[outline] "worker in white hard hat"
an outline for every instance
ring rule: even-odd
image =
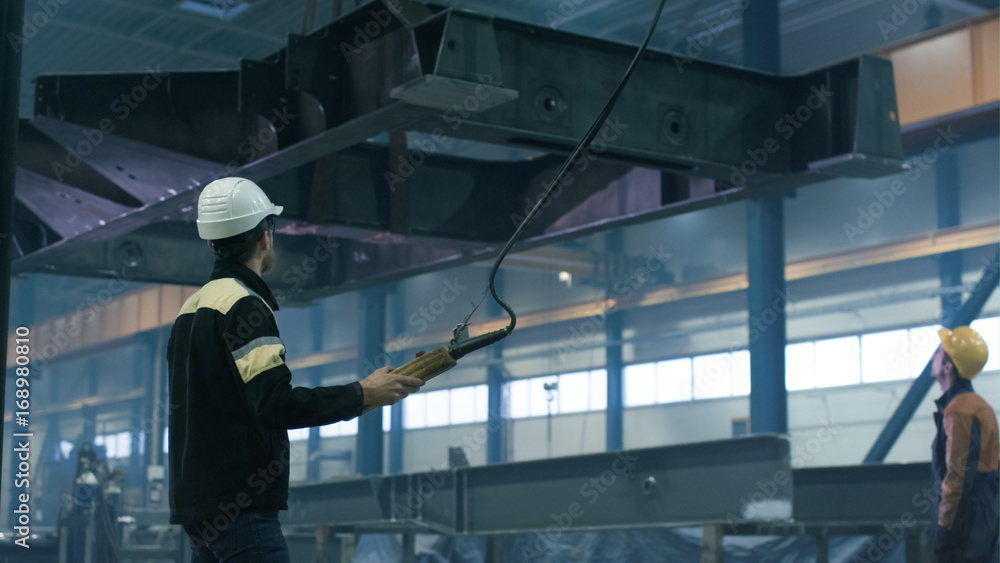
[[[287,507],[290,453],[287,429],[325,425],[359,416],[365,408],[391,405],[424,385],[420,379],[393,373],[387,366],[350,385],[309,388],[290,386],[291,374],[284,360],[285,352],[273,313],[279,306],[261,275],[274,267],[274,227],[283,207],[275,206],[254,182],[240,178],[224,178],[207,185],[198,199],[198,236],[209,241],[216,258],[210,281],[184,303],[175,321],[168,345],[170,385],[169,440],[170,522],[183,525],[190,538],[193,562],[289,562],[289,554],[276,514]]]
[[[938,410],[935,414],[937,434],[932,447],[932,465],[938,499],[934,530],[932,560],[936,562],[968,562],[995,563],[998,559],[998,502],[1000,443],[996,412],[973,390],[971,381],[980,373],[988,358],[988,348],[982,336],[968,326],[953,329],[940,329],[939,334],[941,344],[933,357],[931,375],[940,385],[943,394],[936,402]]]

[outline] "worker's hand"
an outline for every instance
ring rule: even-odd
[[[424,381],[414,377],[392,373],[393,368],[388,366],[378,369],[360,382],[364,395],[364,410],[393,404],[418,390],[424,385]]]

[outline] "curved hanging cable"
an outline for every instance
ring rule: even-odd
[[[512,308],[499,296],[495,288],[495,278],[501,262],[528,225],[538,213],[548,202],[555,187],[560,185],[571,168],[576,164],[585,148],[589,146],[603,125],[646,49],[659,21],[666,0],[660,0],[656,13],[641,45],[619,84],[606,104],[604,108],[587,133],[576,146],[541,198],[536,203],[519,225],[499,254],[495,261],[489,277],[488,288],[496,302],[507,312],[511,319],[509,325],[503,329],[503,336],[509,335],[513,330],[516,324],[516,315]]]

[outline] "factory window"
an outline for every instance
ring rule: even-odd
[[[937,333],[939,326],[923,326],[925,327],[911,328],[909,331],[909,341],[910,345],[909,352],[910,376],[914,378],[918,377],[935,352],[940,343],[940,339]]]
[[[703,399],[727,397],[731,395],[731,366],[732,362],[730,353],[721,353],[693,357],[693,371],[694,375],[693,394],[695,399]]]
[[[785,348],[786,388],[790,391],[905,379],[919,376],[940,343],[937,333],[939,326],[924,326],[912,328],[790,344]],[[624,405],[628,407],[734,396],[745,396],[750,394],[750,350],[739,350],[731,353],[721,353],[626,366],[623,371],[624,387]],[[988,361],[982,371],[1000,370],[1000,316],[973,321],[970,326],[982,335],[990,350]],[[527,382],[523,382],[520,396],[512,383],[512,401],[527,401]],[[513,402],[511,414],[527,411]]]
[[[488,389],[486,385],[478,385],[458,388],[450,390],[450,424],[462,424],[485,420],[481,413],[485,413],[488,409]]]
[[[859,339],[857,336],[821,340],[814,343],[816,383],[816,387],[829,387],[856,384],[860,382],[860,354]]]
[[[665,403],[683,401],[688,401],[692,399],[692,361],[689,357],[675,360],[669,360],[656,363],[656,394],[650,393],[650,397],[655,397],[658,403]]]
[[[969,325],[980,334],[988,345],[989,355],[983,371],[994,371],[1000,369],[1000,317],[994,317],[992,318],[976,320]]]
[[[804,342],[785,346],[786,378],[786,387],[789,391],[815,388],[815,365],[814,342]]]
[[[749,369],[749,352],[744,350],[733,353],[720,353],[626,366],[624,370],[624,389],[625,407],[646,405],[684,402],[693,400],[748,395],[750,386]]]
[[[605,410],[607,407],[607,373],[605,369],[599,369],[590,371],[590,410]]]
[[[326,425],[320,427],[320,438],[328,437],[349,436],[356,435],[358,431],[358,418]],[[291,431],[289,431],[289,436],[291,440]],[[306,432],[306,437],[309,435]]]
[[[426,426],[426,403],[424,394],[419,393],[406,399],[403,414],[404,424],[404,428],[408,429],[415,428],[422,428]]]
[[[657,375],[656,364],[652,363],[625,366],[623,373],[623,381],[625,389],[624,396],[624,405],[629,407],[653,404],[657,397]],[[690,379],[690,373],[687,378]]]
[[[423,394],[426,405],[425,412],[425,422],[427,427],[442,426],[448,425],[450,416],[449,409],[449,390],[438,391],[428,392]]]
[[[486,421],[488,414],[488,385],[476,385],[416,394],[409,397],[403,402],[404,429],[411,429],[442,426]]]
[[[559,392],[558,397],[560,413],[569,413],[586,411],[589,407],[589,396],[588,392],[590,385],[590,375],[587,371],[561,375],[559,381]]]
[[[104,446],[106,451],[106,459],[114,459],[127,458],[131,456],[131,434],[127,431],[111,434],[99,435],[94,438],[94,446]]]
[[[751,389],[750,376],[750,355],[749,350],[740,350],[732,353],[732,392],[733,396],[745,396],[749,395]]]
[[[605,409],[607,402],[607,382],[606,369],[538,377],[513,381],[508,384],[510,412],[511,418],[523,418],[533,416],[546,416],[551,410],[551,414],[564,414]]]
[[[861,371],[862,381],[866,383],[904,379],[908,378],[910,373],[909,330],[896,330],[883,332],[861,335],[861,356],[862,360]]]

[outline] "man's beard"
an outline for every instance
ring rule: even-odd
[[[264,256],[262,261],[261,268],[262,273],[268,272],[273,268],[274,262],[274,253],[273,249]]]

